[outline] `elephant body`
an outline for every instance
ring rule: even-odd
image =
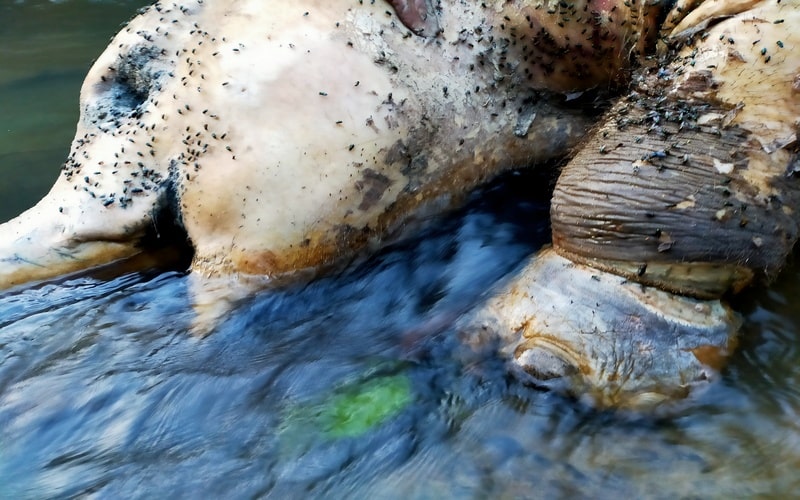
[[[38,205],[0,227],[0,285],[10,287],[127,258],[175,233],[192,247],[198,309],[207,327],[225,311],[227,301],[257,289],[310,278],[389,242],[432,215],[456,207],[472,188],[503,171],[571,157],[558,182],[552,203],[553,246],[492,294],[485,307],[459,321],[466,342],[480,343],[486,331],[503,340],[503,350],[536,381],[564,379],[573,393],[594,393],[598,404],[639,406],[686,394],[691,385],[712,378],[732,348],[738,321],[719,299],[758,278],[775,276],[797,236],[793,174],[798,116],[797,37],[785,29],[798,18],[796,1],[707,2],[674,7],[605,0],[581,0],[574,3],[415,1],[371,2],[285,2],[187,0],[154,3],[120,32],[90,70],[81,91],[81,117],[70,154],[54,187]],[[601,117],[613,93],[624,95]]]

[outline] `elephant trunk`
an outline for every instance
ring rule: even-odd
[[[768,281],[777,274],[798,238],[797,208],[800,196],[795,172],[798,168],[797,133],[800,122],[800,102],[797,98],[800,55],[782,47],[800,44],[800,37],[763,20],[777,7],[769,4],[746,15],[722,22],[711,31],[702,45],[684,49],[673,64],[644,71],[629,98],[617,103],[598,130],[564,170],[555,189],[551,211],[554,247],[563,256],[675,293],[702,298],[718,298],[728,291],[737,292],[756,277]]]
[[[184,260],[183,254],[191,252],[185,231],[181,225],[180,216],[175,207],[174,190],[167,180],[149,191],[136,194],[136,201],[96,197],[88,190],[75,189],[81,185],[68,175],[62,175],[47,195],[37,204],[13,219],[0,225],[0,290],[9,289],[22,284],[49,279],[81,271],[86,271],[125,260],[128,270],[154,267],[152,260],[156,254],[170,265],[176,260]],[[176,257],[161,250],[175,250]]]
[[[794,210],[800,198],[795,179],[786,174],[791,155],[783,149],[768,154],[750,132],[739,126],[724,126],[739,111],[735,108],[634,94],[617,105],[601,128],[563,171],[554,193],[551,211],[554,247],[563,256],[627,278],[679,294],[703,298],[718,298],[728,291],[737,292],[757,277],[768,280],[777,274],[798,237],[798,227]]]

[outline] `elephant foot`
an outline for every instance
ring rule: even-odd
[[[493,294],[484,307],[460,321],[459,328],[467,343],[481,344],[490,339],[501,339],[501,348],[535,383],[566,392],[600,408],[652,409],[664,403],[681,399],[715,379],[735,346],[740,318],[718,300],[701,300],[672,294],[567,260],[549,248],[535,256],[512,279]]]

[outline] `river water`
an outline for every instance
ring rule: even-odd
[[[210,336],[200,339],[188,333],[192,321],[188,277],[180,269],[78,277],[0,295],[0,498],[95,497],[99,498],[208,497],[441,498],[666,497],[794,496],[800,489],[800,355],[798,351],[800,272],[794,262],[771,289],[753,290],[736,302],[746,317],[741,345],[721,381],[678,408],[659,416],[597,412],[559,395],[526,386],[509,377],[500,359],[472,353],[457,343],[448,325],[547,239],[547,195],[541,174],[514,173],[475,194],[466,209],[440,220],[418,237],[394,246],[349,272],[299,287],[260,293],[240,304]],[[0,5],[0,215],[5,220],[35,202],[53,182],[67,151],[77,117],[77,96],[82,77],[111,34],[145,1],[7,0]]]

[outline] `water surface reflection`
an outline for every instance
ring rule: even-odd
[[[78,98],[81,83],[92,62],[105,47],[110,36],[117,32],[121,23],[129,19],[136,9],[151,2],[144,0],[2,0],[0,4],[0,166],[3,174],[0,178],[0,220],[6,220],[16,215],[43,196],[54,182],[60,166],[66,158],[78,118]]]

